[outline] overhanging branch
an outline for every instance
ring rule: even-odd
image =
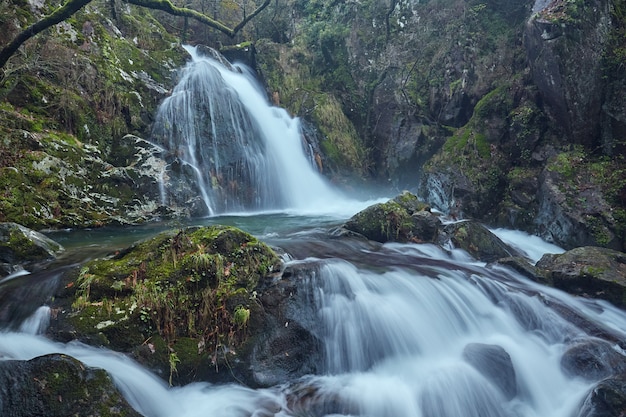
[[[195,10],[187,8],[174,6],[170,0],[123,0],[128,3],[152,9],[160,10],[172,15],[184,17],[192,18],[227,35],[232,38],[251,20],[270,4],[271,0],[266,0],[248,16],[244,16],[243,20],[233,28],[230,28],[221,22]],[[67,0],[65,4],[56,10],[51,14],[38,21],[21,32],[7,45],[0,52],[0,68],[3,68],[8,60],[19,48],[23,43],[44,30],[67,19],[83,7],[93,0]]]
[[[14,54],[23,43],[44,30],[67,19],[87,4],[93,0],[68,0],[65,4],[57,9],[51,14],[38,21],[21,32],[6,46],[0,51],[0,68],[4,67],[9,58]]]

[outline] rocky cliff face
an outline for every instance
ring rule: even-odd
[[[321,95],[337,97],[343,113],[355,127],[367,152],[367,172],[375,178],[390,182],[399,188],[414,189],[436,207],[458,217],[474,217],[494,224],[527,230],[566,247],[590,244],[624,249],[625,168],[620,155],[624,133],[624,110],[615,97],[624,95],[625,70],[620,57],[624,56],[624,6],[610,0],[494,2],[490,1],[401,1],[342,3],[319,1],[305,5],[294,1],[291,15],[274,14],[273,23],[283,22],[281,35],[269,33],[283,44],[265,42],[257,57],[271,92],[288,99],[280,102],[304,118],[309,118]],[[321,140],[332,143],[338,131],[330,129]],[[560,170],[568,160],[571,167],[555,181],[555,170]],[[274,76],[289,66],[289,77]],[[335,155],[335,162],[341,164],[342,155]],[[306,80],[305,87],[293,80]]]

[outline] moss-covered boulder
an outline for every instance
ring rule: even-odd
[[[382,242],[394,241],[399,242],[432,242],[437,235],[438,228],[441,222],[437,216],[430,212],[429,206],[422,202],[413,194],[406,192],[389,201],[373,205],[361,211],[346,222],[344,226],[347,230],[358,233],[371,240]]]
[[[109,375],[103,370],[85,367],[80,361],[65,355],[55,354],[35,358],[29,361],[0,361],[0,414],[4,416],[21,417],[44,416],[55,417],[78,416],[109,417],[137,417],[141,415],[131,407],[118,391]]]
[[[262,314],[256,297],[255,288],[267,277],[279,269],[280,260],[269,247],[252,236],[234,227],[213,226],[190,228],[164,233],[135,245],[108,258],[87,262],[76,272],[58,298],[65,300],[68,309],[52,322],[52,333],[57,339],[66,340],[76,338],[92,344],[103,345],[116,350],[132,353],[138,360],[159,373],[172,383],[183,383],[201,379],[230,379],[232,369],[246,351],[245,346],[252,333],[248,326],[252,316]],[[220,369],[226,371],[216,376]]]
[[[536,266],[547,271],[553,282],[555,287],[576,295],[604,299],[622,308],[626,308],[626,254],[605,248],[587,246],[576,248],[561,254],[547,254],[542,257]]]
[[[492,262],[502,258],[514,256],[516,252],[479,222],[470,220],[449,224],[444,226],[438,238],[438,243],[443,246],[451,246],[464,250],[477,259],[486,262]]]
[[[55,259],[63,250],[62,246],[42,234],[15,223],[0,223],[0,277],[17,271],[24,268],[34,267],[37,264]]]

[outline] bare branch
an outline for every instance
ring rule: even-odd
[[[51,14],[38,21],[27,28],[16,36],[11,43],[10,43],[0,51],[0,68],[4,67],[9,58],[15,53],[22,44],[34,36],[46,29],[65,20],[93,0],[68,0],[65,4],[57,9]]]
[[[232,38],[251,20],[270,4],[271,0],[265,0],[254,12],[247,16],[244,16],[243,20],[233,28],[230,28],[221,22],[195,10],[188,8],[175,6],[170,0],[123,0],[129,3],[139,6],[163,11],[172,15],[184,17],[192,18],[227,35]],[[3,68],[8,60],[19,48],[23,43],[44,30],[67,19],[83,7],[93,0],[68,0],[65,4],[51,14],[38,21],[21,32],[6,46],[0,52],[0,68]]]
[[[234,37],[236,33],[234,30],[226,26],[222,23],[192,9],[177,7],[168,0],[124,0],[127,2],[139,6],[163,11],[172,15],[192,18],[224,33],[230,37]]]

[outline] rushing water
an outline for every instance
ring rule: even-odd
[[[368,244],[354,239],[331,237],[328,233],[340,219],[275,215],[205,219],[201,223],[233,223],[286,250],[290,266],[304,262],[314,266],[300,285],[302,300],[310,300],[314,326],[324,343],[323,372],[268,389],[254,390],[236,385],[214,386],[202,382],[174,389],[123,355],[73,342],[66,344],[51,342],[40,335],[49,316],[47,306],[39,309],[13,332],[0,333],[0,355],[5,359],[27,359],[58,351],[75,357],[88,365],[107,369],[133,407],[146,416],[275,416],[332,415],[408,417],[576,417],[582,401],[594,382],[566,376],[559,362],[568,346],[590,337],[584,329],[562,317],[563,308],[623,340],[626,333],[626,315],[603,301],[580,300],[531,282],[504,267],[488,267],[458,250],[447,251],[430,244]],[[554,249],[530,237],[515,233],[520,249]]]

